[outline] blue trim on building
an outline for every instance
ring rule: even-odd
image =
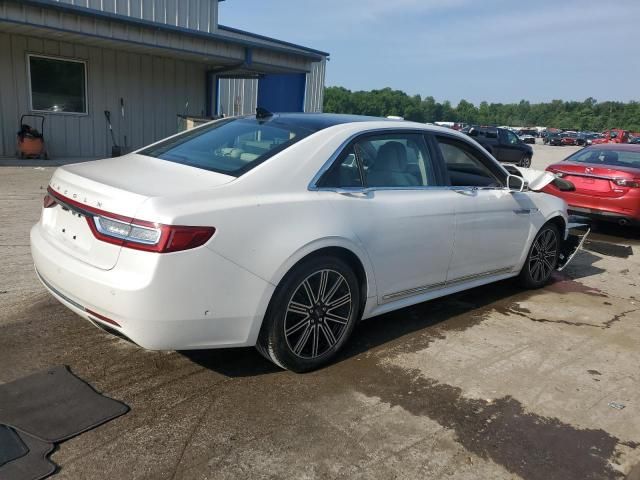
[[[272,112],[303,112],[306,86],[306,74],[268,74],[263,76],[259,79],[257,105]]]

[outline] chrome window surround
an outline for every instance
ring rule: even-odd
[[[445,190],[463,191],[486,190],[504,190],[504,187],[453,186],[449,185],[427,186],[388,187],[318,187],[317,184],[325,173],[327,172],[349,144],[359,137],[371,134],[417,134],[423,136],[429,134],[436,134],[466,143],[472,147],[476,146],[464,139],[457,136],[451,135],[446,132],[434,132],[430,130],[387,128],[378,128],[352,134],[345,140],[340,145],[324,164],[312,179],[308,186],[308,191],[329,191],[344,194],[364,194],[375,191],[422,191]],[[496,161],[498,165],[503,171],[506,177],[509,173]],[[426,138],[426,144],[430,143]]]

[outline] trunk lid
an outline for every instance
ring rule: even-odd
[[[104,211],[106,216],[137,218],[136,214],[147,200],[153,197],[186,195],[193,192],[216,188],[232,181],[233,177],[136,154],[121,157],[59,167],[51,179],[49,186],[62,200],[53,207],[43,209],[42,224],[49,240],[72,257],[103,270],[112,269],[116,264],[122,247],[99,240],[93,234],[88,222],[93,222],[92,217],[82,213],[83,206]],[[151,218],[141,218],[137,220],[156,221]]]
[[[550,167],[553,172],[561,174],[562,178],[569,181],[575,185],[577,193],[595,196],[616,198],[624,195],[629,188],[617,185],[613,180],[616,179],[626,179],[630,180],[640,177],[640,173],[637,169],[622,167],[610,167],[606,165],[572,162],[565,161]]]

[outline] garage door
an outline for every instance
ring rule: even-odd
[[[306,74],[292,74],[266,75],[259,80],[258,95],[258,106],[266,109],[272,112],[302,112],[304,105]]]

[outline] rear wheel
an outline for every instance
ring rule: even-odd
[[[543,226],[535,237],[524,265],[518,278],[520,284],[526,288],[539,288],[547,284],[557,264],[560,245],[560,237],[558,229],[555,225],[549,223]]]
[[[304,372],[316,369],[330,361],[346,342],[351,334],[360,314],[360,291],[357,277],[349,265],[340,259],[331,257],[317,257],[309,260],[295,267],[284,279],[278,287],[263,323],[257,344],[258,350],[269,359],[283,368],[297,372]]]

